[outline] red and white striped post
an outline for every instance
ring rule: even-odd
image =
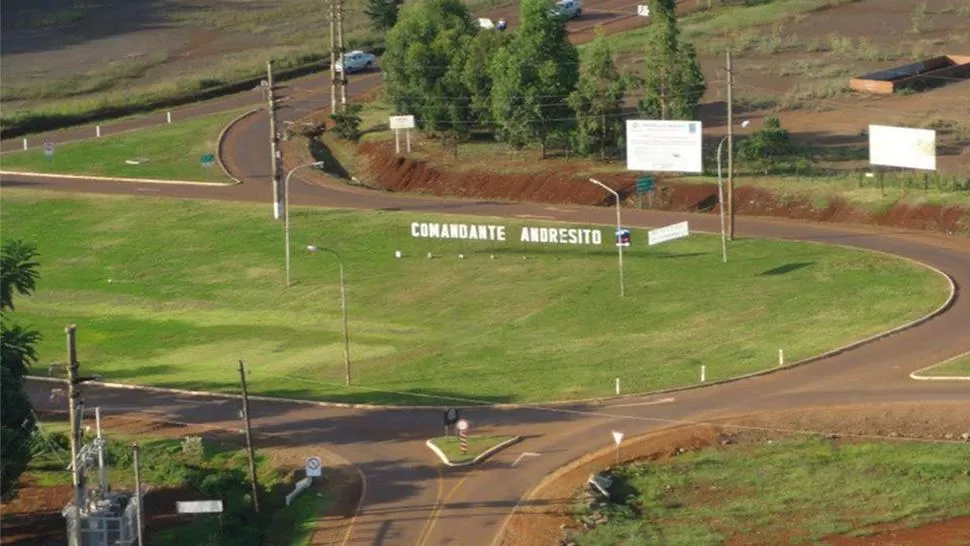
[[[460,449],[462,454],[465,454],[467,451],[467,432],[470,426],[467,420],[462,419],[457,422],[456,426],[459,432]]]

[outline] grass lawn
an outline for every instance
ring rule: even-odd
[[[469,435],[467,438],[467,450],[465,454],[461,453],[459,437],[455,436],[438,437],[431,439],[431,442],[443,452],[451,463],[469,462],[486,451],[514,437],[506,435],[482,436]]]
[[[970,514],[970,482],[966,476],[968,448],[964,445],[920,443],[840,443],[815,438],[781,440],[771,444],[743,445],[683,454],[666,463],[648,462],[618,468],[612,492],[617,499],[630,495],[639,505],[639,514],[626,504],[608,508],[609,522],[577,537],[582,546],[622,544],[655,544],[697,546],[732,543],[783,544],[808,544],[827,536],[839,534],[869,535],[884,524],[908,526]]]
[[[109,467],[108,480],[114,490],[133,490],[135,479],[130,445],[137,440],[141,448],[141,469],[143,486],[154,490],[174,488],[193,491],[211,498],[222,498],[227,513],[239,508],[240,503],[248,507],[250,487],[246,470],[248,462],[245,448],[204,439],[202,453],[184,452],[181,439],[161,437],[114,434],[106,430],[106,459]],[[259,525],[267,529],[267,537],[287,537],[290,544],[306,544],[314,521],[327,508],[330,498],[310,490],[301,495],[288,508],[283,501],[281,490],[290,490],[287,481],[288,471],[271,465],[263,454],[257,450],[257,472],[262,489],[261,504],[265,518]],[[70,457],[66,422],[53,422],[42,425],[50,440],[43,451],[34,456],[26,473],[39,487],[71,484],[71,473],[64,468]],[[180,525],[167,525],[153,537],[158,543],[175,544],[208,544],[223,533],[217,516],[200,516]],[[97,483],[97,469],[89,473],[89,479]],[[91,443],[94,436],[87,436],[85,442]]]
[[[251,369],[250,388],[253,393],[357,402],[420,404],[454,402],[456,398],[495,403],[567,399],[610,395],[619,376],[627,393],[696,383],[703,363],[710,381],[774,366],[781,347],[790,363],[909,321],[939,306],[949,286],[937,275],[911,263],[886,256],[820,245],[746,239],[733,243],[731,262],[722,265],[718,237],[699,235],[647,248],[645,230],[633,229],[633,245],[625,254],[626,298],[619,300],[615,250],[609,242],[600,246],[544,245],[519,242],[520,221],[321,209],[292,209],[293,286],[284,289],[282,225],[271,220],[263,205],[114,196],[78,196],[8,188],[3,195],[4,236],[37,242],[42,274],[34,296],[18,300],[17,321],[37,327],[44,335],[34,373],[46,375],[48,361],[64,359],[64,325],[76,322],[79,356],[85,373],[102,373],[106,380],[195,389],[237,392],[236,360],[243,358]],[[507,242],[412,239],[411,221],[498,223],[507,227]],[[330,247],[342,254],[346,275],[351,355],[355,388],[343,387],[344,362],[337,262],[332,255],[306,253],[307,243]]]
[[[970,353],[954,359],[944,362],[938,365],[923,371],[919,374],[923,376],[966,377],[970,377]]]
[[[46,157],[41,147],[3,154],[0,161],[3,170],[14,171],[135,178],[161,179],[227,183],[232,182],[217,164],[201,167],[201,157],[206,154],[217,154],[218,136],[225,126],[244,110],[236,110],[202,117],[179,120],[172,124],[94,139],[56,145],[53,157]],[[151,161],[135,165],[125,163],[136,158],[146,158]]]

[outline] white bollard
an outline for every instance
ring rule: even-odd
[[[96,137],[100,138],[101,136],[101,129],[100,125],[97,125],[96,128]]]
[[[620,380],[621,379],[617,378],[615,380],[615,391],[616,395],[620,395]]]
[[[396,258],[400,259],[402,256],[402,254],[400,250],[396,250],[395,253],[395,258]]]
[[[784,356],[783,349],[779,349],[778,353],[779,357],[779,366],[784,366]]]
[[[26,137],[24,138],[23,139],[23,150],[27,150],[28,148],[28,141]]]
[[[167,123],[170,124],[172,123],[172,115],[170,111],[166,113],[166,115]]]
[[[700,381],[702,382],[706,382],[706,365],[702,365],[701,368],[701,372]]]

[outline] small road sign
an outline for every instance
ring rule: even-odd
[[[636,188],[638,193],[647,193],[655,191],[655,181],[653,176],[645,176],[636,178]]]
[[[200,163],[202,167],[210,167],[215,164],[215,159],[214,154],[205,154],[201,156]]]
[[[469,429],[470,425],[467,420],[462,419],[458,421],[457,420],[457,425],[456,425],[459,431],[466,431]]]
[[[314,456],[306,457],[305,464],[306,477],[320,477],[322,474],[322,467],[321,458]]]
[[[444,412],[443,417],[445,426],[450,426],[454,424],[458,421],[460,415],[457,409],[451,408]]]
[[[623,432],[616,431],[612,431],[612,435],[615,443],[618,445],[621,443],[624,436]]]
[[[645,17],[649,17],[650,15],[650,9],[648,5],[637,5],[637,16]]]
[[[53,143],[49,141],[44,141],[43,145],[44,149],[45,156],[50,157],[54,155],[54,143]]]

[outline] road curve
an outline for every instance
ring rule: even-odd
[[[441,466],[422,442],[439,431],[440,415],[434,410],[328,408],[281,402],[253,402],[254,425],[262,434],[283,435],[292,443],[331,443],[334,451],[358,466],[367,479],[367,494],[347,544],[488,544],[514,506],[547,474],[586,453],[609,445],[611,429],[620,428],[630,437],[667,425],[743,412],[823,405],[895,401],[966,401],[970,394],[967,384],[909,381],[909,372],[970,350],[970,300],[960,290],[970,284],[970,240],[932,233],[794,222],[776,219],[737,218],[738,233],[743,237],[766,237],[836,244],[890,253],[922,262],[948,274],[957,288],[955,299],[947,311],[913,328],[814,363],[742,381],[665,395],[675,399],[669,403],[635,405],[655,401],[650,395],[616,402],[510,409],[484,408],[466,411],[480,432],[521,435],[526,440],[474,469],[452,469]],[[146,195],[162,197],[264,202],[269,219],[271,204],[266,147],[266,115],[250,116],[227,136],[227,145],[236,149],[229,169],[245,183],[230,187],[154,186],[150,184],[39,178],[4,177],[5,188],[28,187],[58,191]],[[325,187],[297,182],[290,200],[296,206],[318,206],[514,217],[521,215],[545,216],[574,223],[611,225],[614,212],[602,208],[414,197],[333,186]],[[99,405],[107,412],[149,411],[176,421],[238,427],[237,401],[215,396],[194,396],[90,386],[85,389],[88,406]],[[688,219],[693,230],[718,231],[717,218],[708,215],[632,210],[624,212],[625,224],[636,227],[654,227]],[[292,108],[280,118],[292,121],[302,109],[319,107],[327,97],[310,89],[299,89],[288,103]],[[32,396],[39,409],[52,408],[49,383],[31,382]],[[512,464],[525,451],[541,454]]]

